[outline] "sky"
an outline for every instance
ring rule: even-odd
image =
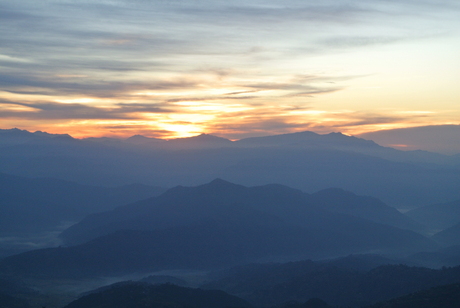
[[[16,128],[69,134],[78,138],[93,136],[128,137],[137,134],[162,138],[187,137],[205,133],[233,139],[310,130],[319,133],[340,132],[352,135],[385,129],[431,125],[460,124],[460,2],[456,0],[354,0],[292,1],[148,0],[41,0],[0,0],[0,129]]]

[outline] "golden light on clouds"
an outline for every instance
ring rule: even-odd
[[[36,110],[35,108],[27,106],[23,106],[14,104],[5,104],[1,106],[0,107],[0,112],[22,112],[35,112]]]
[[[202,133],[203,132],[202,127],[188,123],[187,124],[171,123],[160,123],[155,125],[157,126],[161,129],[171,132],[170,136],[165,136],[165,139],[190,137],[198,135]]]
[[[176,102],[172,104],[182,107],[181,110],[185,112],[197,112],[197,111],[210,114],[216,114],[247,111],[248,111],[254,108],[240,104],[229,104],[221,103],[223,104],[195,101],[190,102]]]
[[[309,0],[280,5],[270,0],[260,7],[243,1],[232,2],[232,9],[222,2],[210,1],[168,3],[156,1],[110,1],[96,4],[91,2],[62,4],[59,0],[51,0],[42,5],[33,0],[5,1],[6,26],[0,29],[3,44],[0,48],[0,118],[3,128],[18,128],[70,134],[74,136],[129,136],[139,133],[163,138],[184,137],[203,133],[214,134],[232,139],[309,130],[322,133],[335,132],[354,134],[384,129],[460,122],[459,98],[460,62],[458,51],[460,44],[460,8],[447,1],[399,1],[385,2],[352,0],[346,7],[339,1],[318,2]],[[28,18],[27,32],[21,26],[23,17],[32,13],[38,18]]]
[[[97,100],[93,98],[70,98],[68,99],[56,99],[55,101],[57,102],[69,104],[89,104],[97,102]]]

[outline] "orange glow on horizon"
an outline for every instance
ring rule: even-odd
[[[82,139],[92,137],[98,138],[105,137],[124,139],[128,138],[134,135],[141,135],[154,138],[167,139],[183,138],[197,136],[203,133],[223,137],[233,141],[252,136],[245,134],[245,130],[238,131],[234,129],[225,130],[225,129],[214,130],[192,124],[166,123],[158,125],[143,123],[142,124],[134,121],[130,123],[116,123],[100,121],[93,123],[89,121],[80,122],[76,122],[57,125],[24,125],[18,126],[12,125],[8,127],[3,126],[2,129],[17,128],[27,130],[33,132],[38,131],[42,131],[54,134],[68,134],[77,139]],[[332,132],[340,132],[346,135],[351,136],[359,135],[365,133],[391,129],[418,127],[423,125],[415,125],[400,123],[384,126],[380,125],[361,127],[341,127],[341,129],[334,129],[330,127],[314,126],[307,127],[304,129],[284,129],[280,131],[261,131],[252,133],[255,136],[264,136],[291,133],[306,131],[312,131],[321,134],[326,134]],[[406,149],[410,149],[411,145],[401,144],[392,144],[391,147]],[[428,125],[441,125],[445,123],[429,123]],[[244,136],[241,138],[236,138],[233,136]],[[453,124],[460,125],[460,123],[448,123]]]

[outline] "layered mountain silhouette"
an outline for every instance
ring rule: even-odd
[[[21,232],[47,230],[52,230],[63,221],[78,221],[90,213],[108,210],[118,206],[151,196],[159,195],[165,189],[136,184],[112,188],[83,185],[71,182],[49,178],[27,178],[0,173],[0,232]]]
[[[148,199],[117,208],[109,212],[97,213],[86,218],[63,232],[61,237],[69,244],[78,244],[102,235],[106,235],[115,231],[128,229],[135,230],[151,230],[179,226],[185,226],[212,219],[229,220],[234,218],[238,220],[249,219],[257,220],[265,224],[284,224],[314,228],[328,228],[324,223],[334,224],[334,220],[346,218],[352,220],[360,217],[375,222],[405,229],[417,229],[422,227],[396,210],[392,208],[375,198],[358,196],[340,189],[327,189],[311,195],[302,192],[285,186],[273,184],[249,188],[222,180],[217,179],[207,184],[195,187],[184,187],[180,186],[169,190],[161,196]],[[344,216],[339,214],[345,214],[353,217]]]
[[[310,195],[311,201],[322,208],[331,212],[347,214],[358,217],[364,218],[375,222],[397,227],[404,229],[408,229],[420,232],[426,232],[425,226],[410,219],[405,215],[402,214],[394,208],[387,205],[377,198],[366,196],[358,196],[354,193],[337,188],[329,188]]]
[[[384,130],[357,135],[359,137],[372,140],[384,146],[392,146],[410,150],[419,149],[436,152],[451,154],[456,154],[460,153],[460,125],[432,125],[430,126],[425,126],[406,128]]]
[[[14,297],[7,294],[4,294],[0,293],[0,308],[30,308],[30,307],[29,303],[25,300]]]
[[[336,133],[321,135],[311,132],[304,132],[231,141],[223,138],[204,134],[196,137],[176,139],[167,141],[143,136],[134,136],[126,139],[104,138],[75,139],[67,135],[56,135],[39,132],[33,133],[15,129],[0,131],[0,172],[29,177],[49,177],[73,181],[83,184],[113,186],[135,183],[164,187],[173,187],[179,185],[199,185],[217,177],[250,186],[278,183],[311,192],[332,187],[338,187],[364,195],[372,195],[394,206],[409,208],[460,199],[457,183],[460,178],[460,156],[456,157],[420,151],[405,152],[380,146],[371,141]]]
[[[314,203],[310,196],[298,190],[279,185],[269,185],[249,188],[217,179],[207,184],[195,187],[175,187],[160,196],[117,208],[112,211],[90,215],[80,223],[73,226],[62,234],[66,242],[75,246],[32,251],[0,260],[0,271],[13,275],[99,275],[121,274],[136,271],[150,271],[166,269],[207,269],[258,261],[277,260],[289,260],[307,258],[322,258],[353,253],[374,252],[403,254],[436,249],[436,245],[428,239],[416,233],[347,214],[329,211]]]
[[[438,250],[429,252],[420,252],[410,256],[408,259],[418,264],[429,267],[435,268],[439,268],[443,266],[460,266],[460,245],[454,245],[452,246],[444,247]]]
[[[112,209],[118,206],[129,203],[162,193],[165,189],[139,184],[126,185],[112,188],[107,187],[83,185],[67,181],[49,178],[27,178],[0,173],[0,256],[5,256],[32,249],[54,246],[59,240],[57,236],[65,227],[80,220],[88,214]]]
[[[435,234],[432,238],[438,242],[444,244],[442,245],[449,246],[460,245],[460,223],[455,224],[455,225]]]
[[[390,300],[381,302],[367,308],[430,308],[434,307],[451,308],[458,308],[460,301],[460,283],[434,287],[430,289],[417,292]]]
[[[68,304],[63,308],[145,308],[152,307],[197,308],[226,308],[230,307],[237,308],[248,308],[252,306],[244,300],[228,294],[222,291],[212,290],[206,290],[187,288],[167,284],[156,286],[147,283],[131,282],[129,283],[116,284],[99,292],[84,296]]]
[[[50,134],[45,132],[39,131],[32,133],[25,130],[21,130],[16,128],[13,129],[0,129],[0,147],[5,147],[36,142],[49,140],[50,139],[60,140],[69,138],[72,138],[69,134]]]
[[[353,268],[346,266],[346,262],[322,262],[302,261],[279,264],[256,264],[243,266],[229,270],[225,276],[212,282],[205,284],[202,288],[219,289],[247,300],[252,304],[259,307],[266,307],[294,300],[303,302],[311,298],[319,298],[336,307],[359,307],[437,286],[460,282],[460,267],[439,269],[439,270],[395,264],[382,265],[371,269]],[[351,262],[353,258],[348,258],[347,262]],[[355,260],[360,260],[359,255]]]
[[[425,206],[409,211],[405,214],[415,220],[435,230],[442,230],[451,227],[460,222],[460,200],[457,200],[449,202]]]

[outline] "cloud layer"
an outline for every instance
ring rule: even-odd
[[[127,1],[123,0],[89,1],[13,1],[0,0],[0,117],[5,125],[30,129],[65,130],[90,135],[130,134],[138,130],[151,131],[151,135],[167,137],[192,135],[203,132],[213,133],[232,138],[309,129],[320,131],[363,131],[388,125],[410,125],[425,122],[427,117],[402,117],[398,108],[381,109],[380,103],[368,102],[373,107],[363,108],[351,99],[340,101],[340,95],[350,93],[362,83],[382,81],[389,67],[400,68],[391,58],[391,53],[409,54],[415,46],[432,45],[441,35],[450,44],[458,44],[459,24],[457,19],[460,7],[457,1],[394,1],[390,0],[352,1],[249,1]],[[403,97],[395,92],[405,111],[420,110],[412,105],[404,106]],[[430,121],[452,121],[442,117],[443,111]],[[390,60],[383,64],[381,58]],[[408,80],[408,87],[415,86]]]

